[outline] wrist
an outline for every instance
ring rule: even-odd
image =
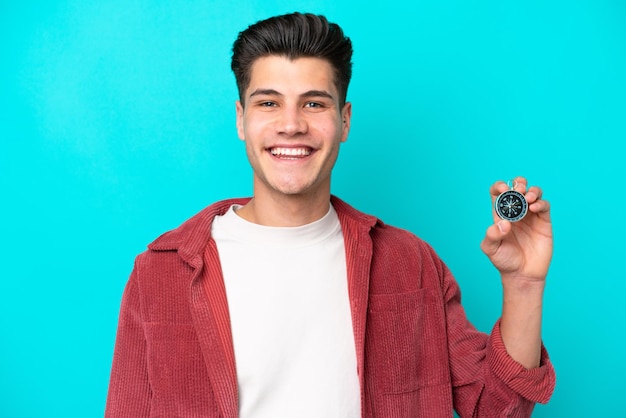
[[[515,275],[502,274],[501,279],[504,293],[512,293],[530,296],[542,296],[544,291],[546,282],[545,278],[531,278],[523,276]]]

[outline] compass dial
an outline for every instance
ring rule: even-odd
[[[499,195],[495,203],[495,210],[499,217],[510,222],[515,222],[523,219],[527,212],[528,206],[526,199],[520,192],[513,190],[509,190]]]

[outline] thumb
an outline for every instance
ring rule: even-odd
[[[496,253],[500,246],[502,241],[508,234],[511,230],[511,222],[504,220],[502,220],[490,226],[487,230],[484,238],[481,244],[481,249],[486,255],[490,257]]]

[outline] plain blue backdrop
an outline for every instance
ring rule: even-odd
[[[342,25],[354,44],[354,77],[348,94],[354,110],[352,133],[342,149],[333,178],[333,192],[360,209],[413,232],[430,242],[451,268],[461,285],[467,314],[479,329],[489,332],[500,311],[501,290],[497,274],[478,247],[490,219],[489,184],[522,174],[541,187],[552,204],[556,246],[545,299],[544,340],[557,371],[557,387],[550,404],[537,406],[534,417],[626,417],[621,408],[626,370],[624,356],[624,206],[626,118],[626,4],[620,0],[494,1],[401,1],[365,3],[353,1],[104,0],[91,2],[55,0],[0,3],[0,227],[2,272],[0,278],[0,417],[98,417],[103,415],[121,295],[135,256],[157,235],[174,227],[205,206],[221,198],[250,195],[251,173],[235,129],[236,84],[229,69],[230,47],[238,32],[259,19],[295,10],[322,13]]]

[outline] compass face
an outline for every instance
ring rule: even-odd
[[[519,221],[526,215],[528,207],[526,199],[520,192],[513,190],[509,190],[499,195],[495,203],[495,210],[500,218],[513,222]]]

